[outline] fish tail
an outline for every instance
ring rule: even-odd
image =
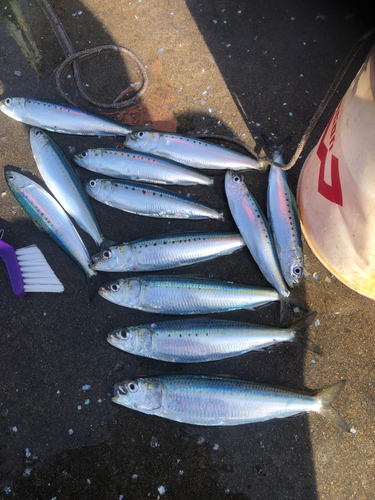
[[[98,288],[98,279],[97,281],[98,276],[96,272],[93,274],[86,274],[86,281],[88,288],[89,298],[90,302],[92,302],[94,298]]]
[[[291,293],[290,292],[288,296],[285,300],[288,305],[294,308],[298,308],[299,310],[304,312],[308,312],[306,305],[300,300]]]
[[[307,329],[313,322],[316,316],[316,313],[311,313],[300,321],[296,323],[288,328],[289,331],[293,332],[293,341],[301,345],[308,350],[321,355],[321,349],[312,342],[306,338],[305,333]]]
[[[346,380],[342,380],[338,382],[319,393],[315,398],[321,403],[321,408],[316,411],[346,432],[350,432],[350,429],[348,425],[343,419],[337,410],[334,409],[331,405],[332,401],[338,396],[345,384]]]
[[[273,154],[277,152],[282,156],[288,146],[293,136],[289,136],[283,141],[279,144],[277,144],[269,137],[263,134],[261,134],[263,140],[265,144],[265,149],[267,154]]]
[[[303,312],[307,312],[307,310],[305,304],[289,292],[289,295],[286,297],[281,297],[280,295],[280,323],[282,323],[285,317],[287,306],[290,306],[294,308],[298,308],[299,310]]]
[[[287,307],[287,303],[286,300],[281,297],[280,298],[280,323],[284,323],[282,322],[284,321]]]
[[[224,221],[225,219],[224,215],[224,211],[220,211],[222,212],[218,212],[218,216],[216,218],[217,220]]]
[[[105,238],[104,238],[100,244],[97,246],[99,246],[99,250],[102,250],[110,247],[116,245],[116,242],[112,240]]]

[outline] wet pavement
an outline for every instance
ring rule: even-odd
[[[323,350],[321,357],[292,344],[217,362],[189,366],[144,359],[116,350],[106,342],[106,333],[117,327],[155,320],[155,315],[118,307],[97,296],[90,304],[84,275],[71,259],[36,227],[17,204],[1,176],[0,228],[5,229],[4,240],[19,249],[35,242],[65,286],[64,294],[29,294],[20,300],[12,293],[5,265],[0,261],[1,306],[0,310],[0,498],[41,499],[214,499],[370,499],[374,488],[374,378],[374,302],[351,291],[329,274],[305,244],[306,278],[296,294],[317,314],[317,322],[309,328],[308,337]],[[369,27],[368,13],[360,3],[276,1],[229,1],[211,2],[138,0],[133,2],[56,0],[53,5],[76,51],[104,44],[117,44],[130,48],[145,64],[151,81],[142,103],[128,110],[105,115],[132,125],[152,124],[158,130],[219,134],[238,137],[249,145],[261,149],[260,133],[273,134],[278,141],[292,134],[287,160],[291,155],[350,48]],[[344,378],[347,384],[334,405],[353,429],[349,435],[316,414],[235,427],[204,428],[181,424],[129,410],[110,402],[114,384],[128,377],[166,373],[223,374],[313,392]],[[50,25],[37,2],[2,0],[0,18],[0,90],[2,98],[14,96],[41,98],[61,102],[52,73],[65,58]],[[119,243],[147,235],[179,230],[236,230],[225,201],[222,173],[216,173],[216,187],[173,188],[225,212],[226,222],[158,220],[127,214],[93,201],[93,206],[105,236]],[[109,103],[131,84],[138,84],[140,75],[133,61],[112,53],[92,58],[81,64],[83,80],[92,96]],[[263,286],[268,285],[245,249],[237,254],[176,271],[172,274],[195,274]],[[23,168],[39,176],[29,145],[29,127],[0,114],[0,165]],[[372,46],[368,43],[359,53],[314,130],[301,158],[289,174],[290,184],[295,191],[300,169]],[[121,139],[82,137],[52,134],[69,158],[87,147],[121,145]],[[278,306],[270,305],[257,312],[243,311],[214,316],[278,325]],[[245,181],[265,210],[267,175],[255,171],[245,173]],[[18,4],[29,24],[27,43],[15,18]],[[83,181],[92,178],[91,172],[76,168]],[[92,241],[81,232],[91,254],[96,251]],[[289,313],[288,322],[299,321],[299,314]],[[101,281],[109,281],[115,276],[102,274]]]

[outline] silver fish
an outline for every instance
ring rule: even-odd
[[[233,233],[182,232],[180,233],[167,233],[139,239],[120,245],[112,246],[93,256],[91,260],[95,263],[90,266],[95,270],[108,272],[153,271],[174,268],[189,265],[230,254],[244,247],[245,243],[240,235]]]
[[[19,97],[12,97],[0,101],[0,110],[7,115],[16,120],[26,124],[54,132],[58,132],[66,134],[112,136],[125,136],[133,131],[126,126],[121,125],[101,117],[84,111],[77,108],[72,108],[59,104],[43,100],[38,100]]]
[[[281,319],[284,314],[284,307],[285,301],[304,310],[304,305],[289,292],[281,272],[273,239],[268,223],[263,213],[254,197],[250,193],[240,176],[236,172],[228,171],[225,177],[225,189],[231,213],[236,224],[248,248],[259,267],[262,273],[269,283],[278,291],[281,301]]]
[[[129,379],[115,385],[113,402],[149,415],[154,415],[176,421],[190,424],[207,426],[238,425],[297,415],[306,412],[317,412],[348,433],[349,427],[337,411],[331,406],[331,402],[338,396],[346,381],[340,381],[314,396],[269,385],[221,377],[196,376],[192,375],[163,375],[159,376]]]
[[[72,166],[61,150],[57,145],[46,133],[39,129],[32,127],[30,131],[30,142],[35,161],[39,171],[45,183],[52,193],[68,214],[70,214],[80,227],[90,235],[97,245],[101,246],[104,242],[104,238],[99,227],[96,217],[91,206],[89,198]]]
[[[304,260],[302,246],[301,229],[298,211],[294,197],[289,187],[285,171],[280,168],[271,165],[269,173],[267,199],[267,210],[268,218],[273,235],[281,270],[284,278],[289,287],[293,288],[300,285],[303,277],[303,272]],[[285,142],[277,146],[269,139],[263,136],[269,149],[272,151],[274,161],[284,164],[282,153],[285,147]]]
[[[53,240],[79,265],[85,274],[89,287],[90,298],[92,298],[95,292],[95,282],[96,272],[90,268],[91,261],[87,250],[72,222],[68,216],[56,200],[45,190],[38,184],[26,176],[14,171],[6,170],[5,177],[9,187],[19,204],[40,230],[46,231]]]
[[[253,158],[230,150],[224,147],[212,144],[212,143],[198,139],[167,133],[140,131],[127,136],[124,145],[131,149],[165,157],[188,166],[203,169],[221,169],[244,170],[250,169],[263,170],[265,166]]]
[[[155,313],[180,315],[185,314],[203,314],[242,309],[253,309],[269,303],[280,300],[278,293],[274,289],[257,287],[225,281],[206,278],[197,278],[182,276],[170,276],[149,275],[122,279],[102,285],[99,289],[99,294],[107,300],[121,306]]]
[[[313,321],[313,317],[307,317],[300,322],[288,328],[278,328],[227,320],[209,319],[186,319],[158,322],[116,329],[108,335],[107,340],[110,344],[123,351],[142,356],[169,362],[188,363],[197,363],[218,360],[235,356],[252,351],[260,350],[282,342],[296,342],[317,353],[317,348],[302,335],[305,330]]]
[[[175,162],[142,153],[138,153],[113,149],[90,149],[74,156],[73,159],[78,165],[91,171],[112,177],[117,178],[149,183],[167,185],[213,185],[213,179],[196,171],[187,168]]]
[[[211,219],[224,220],[223,212],[219,212],[208,206],[194,202],[185,197],[168,190],[155,186],[129,181],[95,179],[97,180],[90,180],[86,185],[86,190],[91,197],[105,204],[118,209],[135,214],[158,218],[187,219]]]

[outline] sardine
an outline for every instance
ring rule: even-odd
[[[19,204],[36,225],[40,229],[47,232],[52,239],[75,261],[85,274],[89,289],[90,299],[95,293],[95,282],[96,272],[90,268],[91,261],[87,250],[78,233],[70,219],[58,202],[44,189],[38,184],[26,176],[14,171],[8,170],[5,173],[6,180],[11,191]]]
[[[289,287],[293,288],[300,285],[303,277],[303,269],[304,263],[300,221],[295,199],[288,184],[286,174],[282,169],[271,165],[269,173],[267,199],[267,210],[268,218],[273,235],[281,270],[284,278]],[[262,135],[263,138],[268,148],[272,153],[274,161],[283,164],[283,160],[282,153],[290,139],[277,146],[273,141]]]
[[[244,247],[245,243],[240,235],[233,233],[182,232],[180,233],[167,233],[139,239],[120,245],[112,246],[93,256],[92,268],[99,271],[118,272],[136,272],[161,270],[185,266],[201,262],[221,256],[230,254]]]
[[[253,169],[260,170],[264,170],[264,165],[253,158],[230,150],[224,147],[213,144],[209,142],[170,133],[141,131],[128,135],[123,145],[137,151],[145,152],[168,158],[188,166],[203,169],[220,169],[243,170]]]
[[[110,344],[126,352],[163,361],[183,363],[197,363],[218,360],[235,356],[252,351],[257,351],[284,342],[296,342],[315,352],[319,350],[302,334],[314,319],[313,315],[288,328],[278,328],[228,320],[208,319],[186,319],[158,322],[116,329],[109,334],[107,339]]]
[[[35,161],[39,171],[45,183],[52,193],[68,214],[70,214],[79,226],[88,233],[98,246],[103,246],[104,238],[99,227],[96,217],[91,206],[89,198],[72,166],[61,150],[57,145],[46,133],[39,129],[32,127],[30,131],[30,142]]]
[[[263,384],[221,377],[196,376],[192,375],[164,375],[158,376],[129,379],[115,385],[113,402],[149,415],[154,415],[176,421],[190,424],[207,426],[238,425],[297,415],[306,412],[317,412],[348,433],[349,427],[337,411],[331,406],[331,402],[338,396],[346,381],[340,381],[314,396],[290,390]]]
[[[19,97],[12,97],[0,101],[0,110],[7,115],[16,120],[32,126],[38,127],[49,131],[69,134],[99,136],[123,136],[133,132],[130,128],[93,114],[84,111],[77,108],[72,108],[59,104],[43,100],[38,100]]]
[[[261,209],[241,178],[236,172],[228,171],[225,177],[225,189],[231,213],[236,224],[249,250],[264,276],[267,280],[278,292],[280,296],[281,312],[281,319],[283,318],[285,309],[285,302],[304,310],[305,306],[295,297],[289,291],[282,275],[272,235],[267,221]]]
[[[138,215],[159,218],[186,219],[211,219],[224,220],[223,212],[219,212],[208,206],[194,202],[183,196],[162,188],[145,184],[128,181],[96,179],[97,180],[90,180],[86,185],[86,189],[89,195],[98,201],[115,208]]]
[[[149,275],[140,277],[136,276],[119,280],[101,285],[98,293],[107,300],[121,306],[155,313],[180,315],[185,314],[203,314],[243,309],[253,309],[269,303],[280,300],[278,293],[274,289],[257,287],[225,281],[206,278],[198,278],[182,276],[170,276]]]
[[[74,156],[73,159],[78,165],[91,171],[111,177],[141,182],[166,185],[213,185],[213,179],[196,171],[192,170],[172,161],[143,153],[138,153],[113,149],[90,149]]]

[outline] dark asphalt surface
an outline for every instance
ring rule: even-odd
[[[307,336],[324,351],[320,357],[293,345],[281,345],[266,352],[252,353],[234,359],[194,366],[173,365],[132,356],[114,349],[106,341],[106,333],[117,327],[155,320],[155,315],[120,308],[96,296],[89,304],[84,275],[69,257],[32,223],[16,202],[0,176],[0,227],[5,230],[4,240],[18,248],[36,243],[66,288],[64,294],[29,294],[22,300],[13,295],[4,263],[0,262],[0,499],[192,499],[371,499],[374,493],[374,440],[374,303],[347,288],[329,274],[305,245],[307,276],[297,294],[317,316],[320,324],[311,326]],[[55,0],[54,7],[77,51],[97,45],[115,43],[132,49],[146,65],[151,81],[143,103],[130,110],[107,115],[132,125],[152,124],[156,129],[225,134],[261,148],[260,133],[274,134],[277,141],[293,135],[286,157],[290,157],[347,53],[370,25],[370,15],[361,3],[223,0],[219,2],[135,0],[131,2]],[[230,428],[206,428],[176,423],[116,406],[110,401],[114,384],[128,377],[163,373],[224,374],[301,390],[316,391],[344,378],[348,382],[334,405],[354,430],[347,435],[317,414]],[[0,97],[22,96],[60,101],[52,73],[65,57],[37,2],[18,0],[34,38],[35,71],[11,35],[15,1],[2,0],[0,7]],[[120,242],[173,230],[235,230],[223,195],[223,173],[216,173],[219,189],[203,187],[174,188],[225,212],[227,221],[174,221],[147,219],[92,202],[105,237]],[[92,95],[108,103],[139,77],[133,63],[113,54],[91,59],[82,65],[83,79]],[[177,274],[195,274],[263,286],[268,285],[246,250],[237,254],[173,272]],[[0,114],[0,165],[23,168],[38,175],[29,144],[29,127]],[[371,48],[370,42],[359,53],[315,129],[300,160],[288,175],[294,191],[303,162],[318,140],[334,110]],[[69,157],[87,147],[119,145],[120,139],[79,137],[53,134],[53,138]],[[271,305],[258,312],[232,312],[218,317],[278,325],[278,305]],[[265,210],[267,176],[258,172],[246,172],[245,181]],[[92,178],[89,172],[76,167],[83,181]],[[91,253],[95,251],[92,241],[81,233]],[[288,322],[298,321],[299,316],[290,312]],[[100,279],[108,282],[114,275],[102,275]]]

